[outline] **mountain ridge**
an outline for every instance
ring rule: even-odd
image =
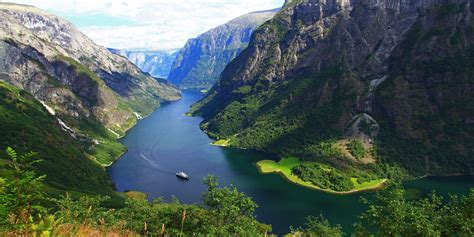
[[[47,180],[48,184],[55,188],[85,192],[100,192],[101,188],[110,195],[114,195],[112,185],[103,167],[109,165],[126,151],[125,147],[116,140],[135,125],[139,118],[148,115],[162,103],[180,99],[180,90],[162,79],[156,79],[144,73],[136,66],[123,57],[112,54],[103,47],[96,44],[67,21],[34,7],[22,5],[0,3],[0,77],[4,94],[1,106],[5,111],[0,119],[11,126],[3,127],[2,132],[11,136],[2,138],[3,149],[9,145],[21,152],[38,151],[41,159],[45,160],[45,165],[39,164],[35,166],[40,173],[52,178]],[[30,113],[36,113],[49,131],[41,131],[41,124],[31,122],[31,134],[25,133],[21,124],[31,120]],[[62,141],[78,153],[62,158],[63,169],[53,162],[62,155],[71,153],[64,147],[59,145]],[[72,168],[74,163],[89,171],[82,174]],[[19,91],[19,95],[32,94],[25,97],[13,96],[11,91]],[[18,114],[17,121],[12,121],[11,114]],[[11,106],[11,100],[17,101],[17,108]],[[25,98],[32,103],[21,104]],[[70,178],[64,178],[68,172],[72,173]],[[45,108],[40,109],[36,108],[38,104]],[[45,110],[49,115],[44,115]]]
[[[252,31],[275,14],[278,9],[255,12],[244,15],[212,29],[204,33],[193,39],[190,39],[178,54],[170,72],[169,79],[174,84],[184,88],[209,89],[215,82],[225,66],[229,62],[237,56],[247,45]]]
[[[473,138],[466,131],[473,131],[465,121],[472,117],[473,102],[466,93],[472,92],[472,80],[467,79],[471,66],[470,46],[473,41],[470,31],[473,6],[470,1],[359,1],[355,2],[340,1],[299,0],[290,2],[271,20],[260,27],[255,31],[248,47],[224,69],[219,81],[210,91],[207,96],[193,107],[191,113],[205,117],[201,127],[212,136],[219,139],[230,139],[230,145],[259,150],[282,156],[297,156],[306,161],[326,163],[347,173],[362,171],[361,177],[374,173],[381,177],[386,177],[388,173],[382,165],[389,165],[396,169],[401,168],[414,176],[461,173],[471,174],[474,170],[473,147],[469,143]],[[341,145],[344,139],[354,139],[363,143],[365,149],[377,158],[372,164],[365,164],[354,157],[343,155],[347,145]],[[452,65],[465,65],[463,70]],[[455,84],[456,79],[455,72],[459,77],[459,84]],[[451,112],[452,120],[446,115],[447,111]],[[436,126],[437,130],[430,130],[429,126]],[[442,66],[446,71],[434,69]]]

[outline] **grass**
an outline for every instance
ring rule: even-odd
[[[356,190],[360,191],[365,190],[372,190],[380,188],[387,180],[388,179],[377,179],[366,182],[364,182],[360,184],[357,182],[357,178],[351,178],[351,181],[354,183],[355,189]]]
[[[228,147],[232,144],[230,144],[230,139],[222,139],[211,143],[211,145],[224,147]]]
[[[292,157],[284,158],[281,161],[277,162],[270,160],[264,160],[257,162],[257,166],[260,172],[266,174],[273,173],[277,173],[281,175],[290,182],[309,188],[335,194],[348,194],[378,189],[383,187],[383,184],[388,180],[384,179],[372,180],[371,181],[360,184],[357,182],[357,178],[351,178],[351,180],[354,184],[355,188],[352,190],[341,192],[328,189],[324,189],[317,186],[310,182],[304,181],[297,176],[292,173],[292,169],[302,163],[298,158]]]
[[[140,192],[136,191],[127,191],[129,192],[125,192],[126,197],[130,199],[146,200],[148,195],[145,193]]]

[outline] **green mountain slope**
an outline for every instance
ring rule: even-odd
[[[38,153],[37,157],[43,161],[35,165],[35,170],[42,175],[47,175],[46,183],[51,186],[58,189],[95,194],[111,195],[113,192],[112,183],[105,171],[99,164],[90,159],[91,155],[88,149],[92,144],[87,141],[80,141],[72,136],[62,129],[56,117],[52,116],[39,101],[38,101],[28,92],[21,90],[3,82],[0,82],[0,125],[1,137],[0,135],[1,158],[6,158],[4,152],[6,147],[10,146],[20,152],[26,152],[33,151]],[[8,176],[9,170],[5,165],[7,161],[0,159],[0,172],[1,176]]]
[[[447,1],[441,4],[418,1],[412,4],[389,1],[382,1],[377,4],[369,4],[365,2],[319,5],[310,0],[302,0],[289,3],[270,21],[263,25],[254,33],[247,49],[226,67],[217,85],[213,87],[208,96],[194,106],[192,112],[205,118],[201,127],[212,136],[221,139],[230,139],[230,145],[260,150],[282,156],[296,156],[306,161],[328,164],[346,173],[367,177],[376,176],[381,178],[399,173],[399,167],[414,176],[428,175],[469,174],[474,171],[474,134],[472,125],[474,102],[471,97],[474,82],[471,77],[473,37],[472,33],[473,23],[470,17],[473,11],[471,1],[460,4],[455,1]],[[353,140],[363,145],[363,152],[355,150]]]

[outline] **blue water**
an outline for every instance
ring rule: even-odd
[[[163,197],[169,201],[174,196],[184,203],[199,203],[204,187],[202,180],[206,175],[211,174],[218,176],[222,185],[233,185],[250,196],[259,206],[256,212],[258,220],[273,225],[273,232],[279,234],[288,233],[290,225],[297,226],[303,224],[305,216],[322,214],[333,223],[341,224],[346,232],[350,232],[357,215],[363,210],[363,205],[359,201],[361,196],[369,196],[373,194],[334,195],[307,189],[287,182],[277,174],[267,175],[259,174],[254,162],[264,159],[269,159],[265,155],[249,151],[211,146],[212,140],[198,128],[202,118],[188,117],[184,116],[191,105],[203,96],[198,92],[184,91],[182,100],[164,106],[158,109],[150,116],[140,121],[137,126],[130,130],[122,142],[130,150],[108,170],[119,191],[134,190],[143,192],[148,194],[150,198]],[[447,178],[429,178],[408,182],[406,187],[420,194],[426,194],[435,189],[438,194],[446,195],[450,193],[462,194],[468,192],[474,185],[474,177],[451,177]],[[184,171],[192,178],[188,181],[183,181],[174,177],[177,171]]]

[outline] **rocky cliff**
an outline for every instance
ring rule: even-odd
[[[194,39],[190,39],[179,53],[172,67],[169,77],[169,81],[183,88],[188,88],[209,89],[217,80],[224,67],[240,53],[248,45],[252,31],[273,16],[277,10],[264,11],[251,13],[235,19],[225,24],[210,30]]]
[[[139,118],[150,113],[163,102],[180,99],[180,91],[165,80],[154,78],[144,73],[124,57],[113,54],[101,46],[97,45],[65,20],[33,7],[13,4],[0,3],[0,117],[1,123],[0,156],[7,146],[11,146],[21,153],[32,151],[38,152],[38,157],[44,161],[34,166],[38,173],[47,175],[47,186],[65,190],[113,195],[113,187],[103,167],[109,165],[127,150],[117,141],[117,137],[124,135],[125,131],[133,126]],[[4,167],[0,165],[0,173],[4,172]]]
[[[108,50],[112,52],[126,57],[143,71],[150,74],[152,76],[158,78],[168,78],[169,73],[178,53],[177,50],[136,50],[132,49],[130,50],[126,49],[122,50],[112,49]]]
[[[1,79],[33,93],[37,99],[41,100],[60,114],[76,118],[80,117],[96,119],[108,128],[118,132],[122,132],[129,128],[136,120],[134,113],[147,114],[159,105],[161,101],[166,101],[179,99],[180,95],[179,91],[165,81],[157,81],[153,78],[144,74],[141,70],[124,58],[111,53],[103,47],[96,44],[65,20],[33,7],[13,4],[0,4],[0,57]]]
[[[286,3],[284,8],[271,20],[263,25],[253,34],[248,47],[225,68],[219,81],[205,98],[193,107],[192,111],[205,117],[202,126],[213,137],[229,139],[231,145],[261,150],[283,156],[297,156],[306,160],[328,163],[340,169],[392,166],[399,167],[413,175],[472,173],[474,169],[474,100],[472,96],[474,83],[472,76],[474,63],[474,20],[472,16],[474,5],[471,1],[441,0],[424,1],[420,0],[401,1],[397,0],[293,0]],[[365,160],[358,160],[350,155],[345,155],[347,140],[361,140],[369,154]]]
[[[180,91],[164,80],[157,80],[144,73],[125,58],[111,53],[93,42],[68,22],[64,20],[34,7],[14,4],[0,3],[0,118],[1,124],[0,155],[8,145],[21,153],[34,151],[42,161],[35,166],[37,173],[47,175],[48,193],[57,189],[113,195],[113,186],[103,168],[125,152],[126,148],[117,141],[117,137],[122,135],[137,122],[137,118],[152,112],[162,102],[180,99]],[[0,174],[9,174],[4,166],[0,165]]]

